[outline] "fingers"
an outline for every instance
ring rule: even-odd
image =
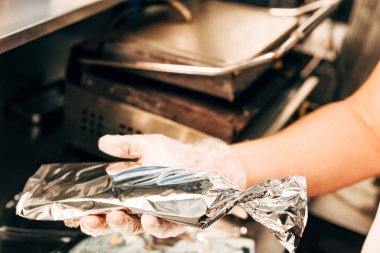
[[[141,223],[142,227],[145,232],[154,236],[158,238],[161,238],[174,237],[185,232],[185,227],[156,217],[149,215],[145,214],[141,216]]]
[[[128,162],[115,162],[117,163],[112,163],[107,166],[106,170],[109,175],[113,175],[119,172],[136,165],[137,164],[139,163],[135,162],[132,162],[134,163]]]
[[[133,235],[138,234],[143,232],[140,220],[138,217],[134,217],[129,215],[123,211],[115,211],[108,213],[106,216],[106,220],[109,226],[113,231],[129,235]]]
[[[91,215],[83,217],[80,221],[80,226],[83,233],[96,237],[97,236],[104,235],[112,233],[112,231],[108,225],[104,216]]]
[[[81,229],[83,233],[93,236],[97,236],[104,235],[116,232],[125,234],[130,235],[137,234],[143,232],[139,217],[133,217],[129,215],[123,211],[114,211],[109,213],[105,217],[103,216],[91,215],[83,217],[80,222]]]
[[[69,220],[64,220],[65,227],[66,226],[70,228],[77,228],[80,224],[80,219],[71,219]]]
[[[80,226],[83,233],[96,237],[97,236],[106,235],[115,232],[127,235],[133,235],[145,232],[159,238],[175,237],[185,232],[185,227],[150,215],[145,214],[141,216],[141,219],[130,215],[123,211],[113,211],[104,216],[91,215],[84,217],[80,220]]]
[[[123,158],[140,158],[142,155],[142,148],[141,135],[127,135],[123,136],[119,135],[105,135],[99,139],[98,144],[99,149],[103,152],[112,156]]]

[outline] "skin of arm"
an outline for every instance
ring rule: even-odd
[[[301,175],[307,178],[309,196],[315,196],[327,193],[367,178],[380,174],[380,61],[369,78],[356,93],[344,100],[325,106],[303,118],[275,135],[256,140],[239,143],[231,146],[239,159],[248,177],[248,187],[270,178],[292,175]]]

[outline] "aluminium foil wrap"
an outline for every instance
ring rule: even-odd
[[[28,219],[41,220],[60,220],[77,219],[90,214],[103,214],[114,210],[127,209],[136,215],[143,214],[150,214],[160,218],[181,224],[204,229],[226,214],[235,206],[243,207],[253,219],[270,229],[283,246],[290,252],[294,252],[303,233],[307,219],[307,208],[306,181],[304,177],[298,176],[292,176],[269,180],[245,190],[240,189],[222,175],[214,172],[199,171],[183,168],[175,168],[164,166],[143,166],[134,162],[126,162],[122,164],[123,169],[113,174],[108,174],[106,169],[116,164],[108,163],[50,164],[41,166],[37,172],[29,179],[25,186],[17,207],[17,214]],[[120,162],[116,165],[120,168]]]

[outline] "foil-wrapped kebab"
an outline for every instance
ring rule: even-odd
[[[199,171],[183,168],[175,168],[163,166],[142,166],[136,163],[123,163],[126,168],[112,175],[108,175],[105,168],[116,165],[112,163],[80,163],[78,164],[50,164],[41,166],[37,172],[28,180],[17,206],[17,214],[28,219],[43,220],[60,220],[75,219],[91,214],[103,214],[110,211],[125,208],[137,214],[150,214],[170,221],[203,229],[207,227],[230,211],[233,207],[237,205],[245,209],[252,218],[269,228],[287,250],[292,253],[297,246],[305,227],[307,218],[307,210],[306,181],[304,177],[294,176],[268,180],[244,191],[240,189],[223,176],[213,172]]]

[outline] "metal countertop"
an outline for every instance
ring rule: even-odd
[[[0,0],[0,54],[31,41],[69,25],[91,16],[125,1],[126,0],[38,0]]]

